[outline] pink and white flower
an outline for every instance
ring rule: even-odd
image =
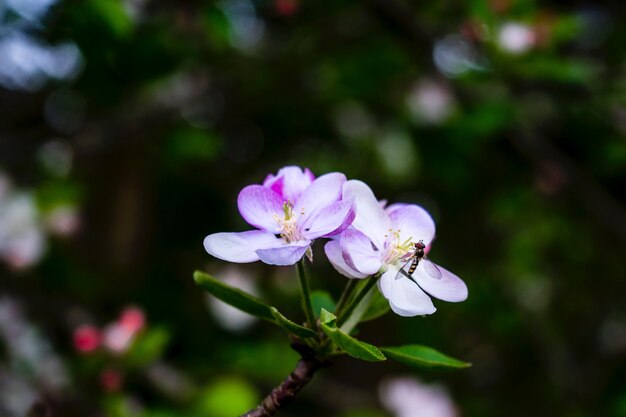
[[[378,201],[369,187],[361,181],[353,180],[345,182],[342,199],[356,202],[356,216],[351,226],[336,238],[326,244],[325,251],[329,259],[337,271],[350,278],[363,278],[377,274],[381,274],[378,284],[380,291],[388,300],[393,311],[402,316],[410,316],[431,314],[436,311],[430,296],[449,302],[459,302],[465,300],[468,294],[466,285],[459,277],[439,266],[440,275],[437,279],[427,272],[427,261],[421,261],[410,278],[398,274],[399,269],[403,266],[413,253],[415,242],[422,241],[428,250],[435,235],[435,225],[430,215],[420,206],[409,204],[395,204],[385,208]]]
[[[445,388],[439,385],[433,384],[426,384],[416,379],[408,377],[399,377],[393,379],[384,381],[381,385],[379,391],[380,400],[384,407],[392,413],[394,417],[458,417],[459,414],[457,408]]]
[[[309,249],[314,239],[333,236],[345,230],[355,217],[353,200],[342,198],[342,188],[346,180],[345,174],[337,173],[330,173],[317,178],[307,169],[303,170],[298,167],[290,166],[282,169],[275,175],[269,175],[262,185],[251,185],[244,188],[238,196],[238,208],[243,218],[257,230],[234,233],[217,233],[207,236],[204,241],[204,247],[209,254],[223,260],[239,263],[246,263],[260,260],[268,264],[277,265],[292,265],[299,261]]]

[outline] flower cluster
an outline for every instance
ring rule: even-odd
[[[145,328],[145,316],[142,310],[136,307],[128,307],[121,312],[119,319],[109,324],[101,330],[93,325],[88,324],[84,324],[78,327],[74,331],[73,338],[75,349],[82,353],[90,353],[95,351],[101,347],[114,354],[122,354],[128,350],[137,336]]]
[[[246,186],[239,194],[238,203],[240,214],[255,230],[237,233],[216,233],[205,237],[204,246],[208,253],[222,260],[240,263],[260,261],[273,265],[294,265],[306,255],[312,260],[311,244],[317,238],[330,238],[325,247],[325,253],[336,270],[348,278],[361,279],[373,276],[380,277],[378,285],[393,311],[402,316],[410,316],[432,314],[436,310],[429,295],[445,301],[458,302],[467,299],[467,288],[460,278],[425,258],[435,235],[435,225],[430,215],[421,207],[411,204],[394,204],[387,206],[379,201],[367,184],[357,180],[348,180],[342,173],[331,173],[315,178],[310,170],[294,166],[288,166],[267,177],[263,184]]]
[[[3,261],[15,270],[25,269],[38,263],[45,254],[48,243],[48,236],[68,237],[77,232],[80,226],[80,218],[76,207],[68,202],[47,207],[45,210],[38,206],[35,192],[18,188],[13,185],[9,177],[0,170],[0,260]]]

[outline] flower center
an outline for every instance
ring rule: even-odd
[[[412,242],[412,236],[402,242],[400,237],[401,229],[394,230],[389,228],[389,233],[384,236],[387,238],[387,250],[383,261],[386,264],[395,264],[398,260],[407,258],[407,255],[413,254],[414,246]]]
[[[299,230],[297,222],[297,218],[294,214],[293,209],[293,204],[289,201],[285,201],[283,205],[283,217],[282,217],[274,213],[274,220],[278,223],[280,236],[284,239],[289,243],[300,240],[302,238]],[[304,215],[304,209],[302,213]]]

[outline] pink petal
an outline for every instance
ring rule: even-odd
[[[274,191],[281,195],[284,200],[294,203],[298,200],[306,188],[313,182],[315,178],[311,171],[307,168],[303,169],[297,166],[288,166],[279,170],[275,177],[274,175],[269,175],[264,182],[263,185],[270,188]]]
[[[348,229],[341,234],[340,239],[340,246],[347,265],[356,270],[364,274],[369,275],[375,274],[382,267],[382,252],[377,250],[373,247],[370,239],[363,233],[355,229]]]
[[[416,205],[404,205],[393,209],[389,214],[392,224],[394,230],[400,230],[400,242],[410,238],[412,242],[416,242],[420,240],[427,246],[431,243],[435,235],[435,225],[433,220],[426,210]]]
[[[274,216],[284,217],[283,210],[283,205],[284,201],[280,195],[268,188],[258,185],[246,186],[239,194],[238,199],[238,205],[240,213],[245,220],[252,226],[275,233],[279,233],[279,228]]]
[[[306,220],[306,223],[301,226],[304,230],[303,233],[306,238],[311,240],[320,237],[327,237],[339,234],[351,224],[355,216],[354,203],[346,201],[340,201],[323,208],[317,212],[314,216]]]
[[[398,315],[406,317],[431,314],[436,311],[431,299],[417,284],[404,276],[396,280],[398,270],[394,267],[390,267],[381,277],[378,283],[379,288],[381,292],[388,300],[393,311]]]
[[[419,263],[417,268],[413,275],[414,278],[421,288],[428,293],[433,296],[444,301],[453,302],[460,302],[466,300],[468,295],[468,290],[466,285],[459,277],[440,266],[435,265],[441,273],[441,277],[438,279],[429,275],[427,267],[428,260],[424,260]]]
[[[354,199],[356,206],[356,216],[351,226],[364,233],[374,244],[378,249],[382,250],[387,239],[387,235],[391,226],[391,221],[369,187],[363,182],[356,180],[351,180],[346,182],[343,188],[343,200],[349,200]]]
[[[368,275],[359,272],[350,267],[345,261],[342,253],[340,244],[338,240],[332,240],[325,244],[324,248],[326,255],[333,266],[339,273],[349,278],[359,278],[359,279],[367,277]]]
[[[386,206],[384,205],[385,210],[387,214],[392,214],[390,213],[400,208],[407,206],[409,204],[403,203],[396,203]]]
[[[260,260],[266,264],[282,266],[292,265],[299,261],[302,258],[306,251],[310,247],[311,241],[300,241],[276,247],[257,250],[256,252]]]
[[[313,217],[322,209],[340,200],[342,187],[346,180],[345,175],[338,173],[329,173],[317,178],[303,193],[296,202],[294,207],[294,211],[298,216],[303,212],[305,217]]]
[[[254,230],[245,232],[235,233],[218,233],[207,236],[204,240],[204,245],[205,249],[210,255],[229,262],[244,263],[258,261],[260,257],[256,254],[256,250],[279,245],[283,241],[267,231]]]

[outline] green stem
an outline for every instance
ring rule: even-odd
[[[348,320],[350,316],[358,305],[376,283],[379,277],[378,275],[367,278],[366,284],[363,287],[356,295],[344,310],[341,315],[337,320],[337,326],[339,327]]]
[[[316,329],[315,322],[315,315],[314,317],[313,309],[307,275],[305,271],[304,263],[304,259],[303,259],[297,263],[297,273],[299,280],[301,288],[303,301],[303,307],[305,314],[307,322],[310,328],[314,330]]]
[[[352,293],[358,282],[358,279],[349,279],[349,280],[343,291],[337,304],[335,310],[335,315],[340,315],[341,311],[349,299]]]

